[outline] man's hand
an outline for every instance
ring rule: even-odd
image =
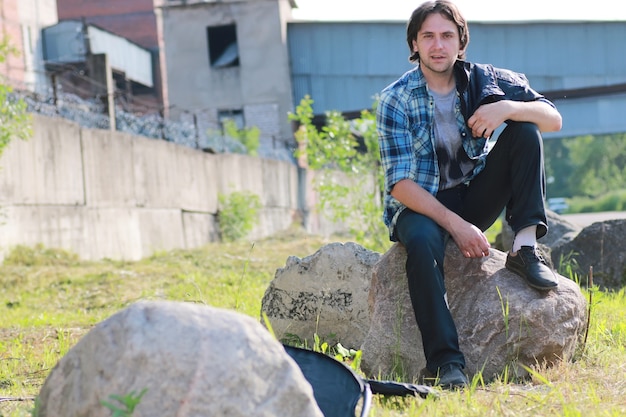
[[[472,131],[472,137],[483,137],[489,139],[500,125],[510,118],[512,102],[505,100],[487,104],[481,105],[468,120],[468,126]]]
[[[528,122],[536,124],[542,132],[560,131],[562,124],[562,119],[560,114],[555,108],[543,101],[537,100],[536,101],[524,102],[506,100],[502,100],[492,103],[481,105],[468,120],[468,126],[472,131],[472,136],[490,138],[495,130],[503,123],[509,120],[520,122]]]
[[[481,230],[472,224],[460,218],[449,231],[450,234],[464,256],[468,258],[478,258],[490,255],[489,254],[490,245],[487,238]]]

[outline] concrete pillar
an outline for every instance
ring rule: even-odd
[[[110,130],[115,131],[116,129],[114,94],[115,88],[113,82],[113,77],[111,68],[106,54],[90,54],[88,57],[88,66],[89,74],[93,82],[93,90],[95,95],[102,97],[107,107],[110,121]]]

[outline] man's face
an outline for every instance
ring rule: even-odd
[[[413,52],[419,52],[420,64],[423,70],[439,74],[444,74],[451,73],[454,64],[461,50],[461,46],[458,29],[454,23],[438,13],[433,13],[426,18],[413,43]]]

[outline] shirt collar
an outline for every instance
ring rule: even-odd
[[[463,91],[466,89],[469,82],[469,78],[471,69],[471,65],[469,62],[461,60],[457,60],[454,65],[454,72],[458,91]],[[419,64],[416,67],[408,71],[408,76],[407,85],[408,89],[412,90],[425,87],[427,83]]]

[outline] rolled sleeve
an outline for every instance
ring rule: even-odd
[[[410,179],[415,180],[415,157],[413,149],[413,142],[408,125],[408,118],[404,110],[404,106],[391,94],[383,95],[377,109],[377,128],[379,137],[381,160],[382,166],[385,173],[385,188],[387,193],[391,192],[394,185],[398,182],[404,179]]]

